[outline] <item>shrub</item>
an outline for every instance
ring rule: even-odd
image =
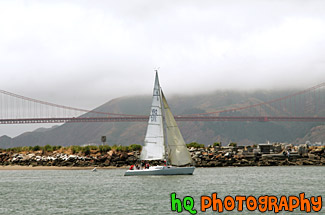
[[[32,149],[33,151],[37,151],[41,150],[41,147],[38,145],[34,146]]]
[[[212,145],[215,147],[220,147],[221,145],[221,143],[220,142],[216,142]]]
[[[129,150],[132,151],[141,151],[142,150],[142,146],[137,144],[133,144],[129,146]]]
[[[129,151],[129,147],[128,146],[124,146],[118,145],[120,146],[115,145],[111,148],[117,151],[118,152],[128,152]]]
[[[52,152],[53,151],[53,147],[50,145],[45,145],[43,148],[44,151],[47,152]]]
[[[91,145],[89,146],[90,150],[98,150],[99,148],[100,147],[93,145]]]
[[[29,147],[25,146],[20,148],[22,149],[20,150],[25,151],[29,151]]]
[[[99,146],[99,149],[100,153],[105,153],[111,150],[111,147],[108,145],[103,145]]]
[[[80,146],[70,146],[70,147],[72,154],[76,154],[80,152],[81,150],[82,152],[82,147]]]
[[[229,146],[237,147],[237,143],[232,142],[232,143],[229,144]]]
[[[12,147],[14,148],[9,148],[5,151],[10,152],[16,152],[17,153],[22,151],[22,147]]]
[[[82,147],[82,151],[85,155],[89,155],[91,151],[90,150],[90,146],[84,146],[86,147]]]
[[[187,148],[188,147],[191,148],[189,147],[198,148],[203,148],[206,146],[203,144],[199,144],[195,142],[194,142],[187,144]]]
[[[119,152],[128,152],[129,151],[129,147],[127,146],[118,146],[116,150]]]
[[[53,151],[56,151],[60,149],[61,148],[63,147],[61,146],[53,146],[52,150],[53,148]]]

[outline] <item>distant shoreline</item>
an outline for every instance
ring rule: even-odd
[[[61,166],[26,166],[14,165],[10,165],[6,166],[0,165],[0,171],[15,170],[91,170],[95,168],[98,170],[102,170],[125,169],[125,170],[129,168],[128,166],[114,167],[116,166],[102,167],[89,166],[87,167],[81,167]],[[198,168],[229,168],[248,167],[279,167],[275,165],[273,166],[229,166],[209,167],[195,167]],[[307,166],[303,165],[300,165],[302,168],[302,166],[307,167],[315,166],[324,167],[323,165],[311,165]],[[281,166],[284,167],[288,167],[291,165],[284,165],[286,166]],[[295,167],[299,166],[299,165],[295,166],[291,166],[291,167]]]
[[[62,166],[29,166],[11,165],[1,165],[0,167],[0,171],[3,170],[91,170],[95,168],[95,166],[81,167]],[[96,169],[126,169],[129,167],[125,166],[118,167],[114,166],[110,166],[106,167],[96,167]]]

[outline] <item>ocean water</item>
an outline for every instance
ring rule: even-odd
[[[191,214],[185,210],[181,213],[171,211],[171,199],[170,194],[175,192],[179,199],[189,195],[195,200],[194,207],[199,214],[219,214],[209,209],[205,212],[200,212],[200,196],[217,192],[219,197],[242,195],[251,196],[270,195],[281,196],[298,195],[302,192],[306,192],[306,197],[322,195],[324,206],[325,196],[325,167],[309,167],[261,167],[219,168],[197,168],[192,176],[149,176],[123,177],[125,170],[121,169],[107,169],[94,172],[87,170],[6,170],[0,171],[0,214],[75,214],[175,214]],[[223,212],[223,214],[262,214],[258,211],[250,212],[245,207],[243,211]],[[293,212],[281,212],[278,214],[305,214],[297,209]],[[321,209],[320,213],[308,213],[311,214],[325,214],[325,210]],[[275,214],[272,211],[263,214]]]

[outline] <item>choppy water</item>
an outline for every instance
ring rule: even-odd
[[[179,214],[171,211],[170,200],[170,193],[177,192],[177,197],[192,196],[195,201],[195,208],[198,209],[198,214],[218,214],[209,210],[205,213],[199,211],[201,195],[210,195],[214,192],[218,192],[218,197],[242,195],[274,195],[278,196],[285,195],[297,195],[301,192],[305,192],[307,197],[322,195],[324,206],[325,188],[325,167],[244,167],[242,168],[197,168],[192,176],[150,176],[128,177],[123,176],[125,170],[120,169],[110,170],[99,170],[95,173],[88,170],[8,170],[0,171],[0,214],[103,214]],[[252,214],[245,208],[243,212],[234,212],[230,214]],[[303,214],[299,210],[287,214]],[[325,210],[323,208],[320,214],[325,214]],[[253,214],[263,214],[257,211]],[[190,214],[185,211],[181,214]],[[222,214],[229,214],[227,211]]]

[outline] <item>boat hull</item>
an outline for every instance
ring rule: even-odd
[[[132,176],[151,175],[192,175],[195,169],[195,167],[170,167],[162,166],[159,166],[155,167],[150,167],[149,169],[133,170],[127,170],[124,175],[125,176]]]

